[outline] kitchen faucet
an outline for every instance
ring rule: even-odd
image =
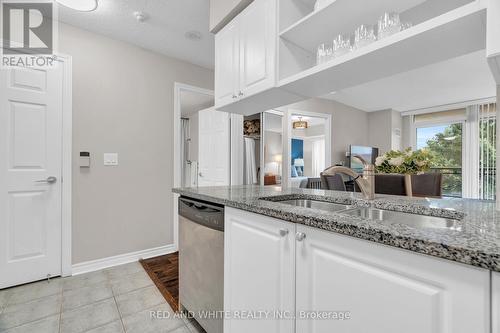
[[[373,200],[375,196],[375,166],[369,163],[359,155],[354,155],[350,158],[357,158],[362,162],[363,166],[363,172],[362,176],[361,176],[351,169],[343,166],[332,166],[328,168],[321,173],[322,176],[331,175],[335,175],[341,173],[348,175],[354,178],[354,179],[360,188],[363,195],[365,199],[369,200]]]

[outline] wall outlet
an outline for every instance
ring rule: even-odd
[[[118,164],[118,154],[116,153],[104,153],[104,158],[103,158],[105,167],[106,166],[117,166]]]

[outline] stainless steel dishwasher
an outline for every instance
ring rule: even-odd
[[[223,333],[223,320],[220,316],[223,310],[223,297],[224,255],[224,207],[217,205],[180,196],[179,201],[179,300],[182,308],[190,311],[201,326],[209,333]],[[218,315],[214,319],[214,314]]]

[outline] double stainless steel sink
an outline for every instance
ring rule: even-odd
[[[345,210],[351,208],[351,206],[334,203],[315,200],[303,199],[297,199],[295,200],[289,200],[279,201],[277,202],[295,206],[320,210],[333,212]]]
[[[402,224],[420,228],[451,229],[459,229],[459,220],[430,216],[373,208],[374,207],[357,207],[335,203],[316,200],[304,199],[297,199],[295,200],[290,200],[278,201],[278,202],[295,206],[314,209],[331,212],[336,212],[350,216],[354,216],[377,221],[387,224]]]

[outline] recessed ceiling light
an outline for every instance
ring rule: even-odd
[[[203,37],[202,33],[198,31],[196,31],[192,30],[194,31],[189,31],[185,33],[185,37],[190,40],[197,41],[201,40]]]
[[[148,19],[148,15],[145,13],[141,11],[137,11],[133,13],[137,21],[141,23]]]
[[[79,11],[84,11],[86,12],[95,10],[98,6],[98,0],[56,0],[58,3],[66,7]]]

